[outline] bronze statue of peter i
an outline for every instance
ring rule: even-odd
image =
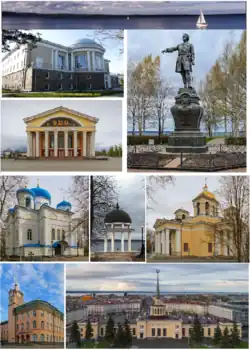
[[[184,35],[183,33],[183,43],[180,44],[175,47],[168,48],[162,51],[162,53],[171,53],[175,51],[178,51],[178,55],[176,63],[176,72],[181,74],[183,82],[185,88],[192,88],[192,67],[195,63],[194,62],[195,58],[194,47],[190,42],[189,44],[189,35],[185,33]]]

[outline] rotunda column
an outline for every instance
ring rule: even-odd
[[[122,224],[121,240],[121,251],[124,252],[124,224]]]
[[[104,237],[104,252],[107,252],[108,242],[107,236],[107,232],[105,232]]]
[[[131,248],[131,234],[130,227],[129,225],[128,232],[128,250],[130,253],[132,249]]]
[[[111,252],[114,252],[115,242],[115,226],[113,223],[111,226],[113,229],[111,243]]]

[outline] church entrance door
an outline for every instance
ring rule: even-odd
[[[61,244],[57,244],[57,246],[55,248],[55,255],[58,255],[56,256],[61,255]]]

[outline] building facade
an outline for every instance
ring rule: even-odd
[[[154,225],[154,238],[155,254],[169,256],[186,256],[209,257],[215,256],[226,257],[235,255],[235,248],[233,245],[233,240],[230,228],[219,214],[220,204],[217,200],[214,194],[209,191],[207,185],[205,185],[202,192],[193,199],[194,214],[192,217],[189,212],[184,209],[176,209],[174,219],[157,219]]]
[[[78,221],[74,222],[72,218],[74,213],[71,210],[72,207],[70,202],[64,200],[57,204],[56,208],[51,207],[51,195],[46,189],[40,188],[38,183],[37,187],[30,189],[26,188],[20,188],[17,192],[17,205],[13,208],[9,209],[7,217],[5,221],[5,245],[6,255],[11,256],[29,257],[36,256],[46,256],[50,257],[57,256],[71,256],[84,255],[84,246],[83,241],[87,242],[88,238],[88,232],[82,230],[81,224],[79,227]]]
[[[91,39],[84,38],[78,41],[70,47],[68,47],[45,40],[38,41],[35,45],[27,44],[21,45],[5,55],[2,61],[2,85],[4,89],[31,91],[74,91],[97,90],[108,89],[112,88],[112,83],[109,68],[110,61],[104,58],[105,50],[103,46]]]
[[[26,125],[27,141],[27,157],[34,158],[51,158],[55,159],[64,158],[74,158],[78,157],[87,158],[95,157],[95,141],[96,125],[98,119],[61,106],[23,119]]]
[[[13,288],[9,290],[8,313],[8,321],[3,322],[0,324],[1,330],[1,334],[3,334],[3,341],[10,343],[28,343],[32,342],[51,343],[64,343],[64,317],[62,312],[46,301],[36,300],[25,303],[24,300],[24,295],[16,282]]]

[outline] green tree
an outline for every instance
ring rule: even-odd
[[[34,47],[36,47],[35,44],[42,39],[40,39],[40,34],[35,35],[31,33],[28,33],[15,29],[10,30],[2,29],[2,52],[7,52],[11,50],[10,44],[14,44],[19,45],[25,44],[29,44]]]
[[[108,323],[107,321],[105,332],[105,339],[108,343],[113,344],[115,339],[115,337],[114,322],[111,316],[109,316]]]
[[[215,345],[220,344],[222,336],[222,333],[220,328],[218,324],[217,327],[215,329],[214,333],[213,342]]]
[[[197,313],[194,318],[193,326],[191,330],[191,335],[190,337],[191,341],[192,341],[197,344],[201,344],[203,340],[203,329],[198,316]]]
[[[234,322],[232,331],[231,332],[230,336],[231,344],[233,348],[238,348],[241,342],[239,331],[238,327],[237,326],[236,322]]]
[[[131,329],[129,323],[127,319],[125,319],[124,326],[124,338],[125,342],[124,346],[127,348],[130,348],[132,344],[132,336]]]
[[[81,338],[80,331],[78,325],[76,321],[74,321],[71,328],[71,332],[70,337],[72,341],[72,342],[76,343],[78,348],[80,348],[81,344]]]
[[[88,319],[86,327],[85,335],[85,339],[88,340],[92,338],[93,336],[93,328],[89,319]]]
[[[114,346],[116,348],[123,348],[127,347],[125,345],[125,334],[122,326],[119,322],[118,327],[115,337],[115,341]]]
[[[229,348],[233,347],[231,345],[230,335],[229,332],[228,327],[226,327],[223,332],[223,333],[220,344],[220,348]]]

